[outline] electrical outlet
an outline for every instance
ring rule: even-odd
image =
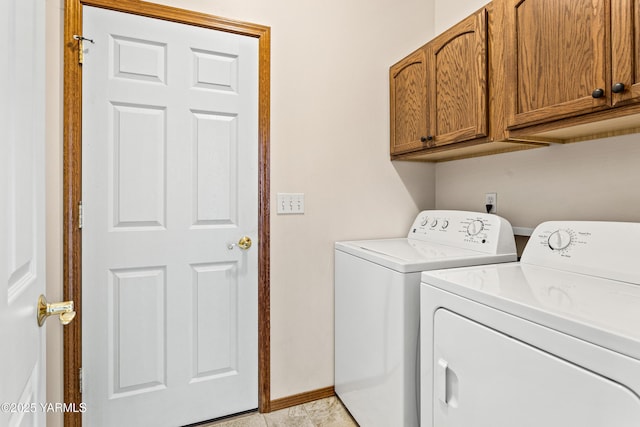
[[[304,193],[277,193],[277,214],[304,214]]]
[[[497,193],[486,193],[485,196],[485,205],[492,205],[491,206],[491,208],[488,213],[496,213],[497,211]],[[485,207],[485,212],[486,210],[486,206]]]

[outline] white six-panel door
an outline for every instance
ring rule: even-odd
[[[45,148],[44,119],[45,90],[44,83],[44,0],[5,0],[0,2],[0,403],[0,426],[44,426],[46,415],[41,405],[45,403],[45,353],[44,328],[39,328],[36,319],[37,297],[45,292],[45,233],[44,152]]]
[[[257,319],[258,117],[258,39],[90,7],[83,7],[84,35],[95,43],[85,42],[83,73],[83,227],[82,232],[84,401],[88,406],[82,422],[88,426],[180,426],[258,407]],[[245,235],[253,239],[253,247],[242,251],[236,243]]]

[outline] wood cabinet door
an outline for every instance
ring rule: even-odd
[[[391,155],[415,151],[421,149],[427,141],[427,117],[426,94],[426,69],[425,54],[423,49],[419,49],[390,68],[390,117]]]
[[[507,74],[508,127],[513,128],[535,123],[541,123],[607,108],[611,105],[609,37],[610,0],[506,0],[507,41],[506,46]],[[602,96],[594,98],[593,93],[598,89],[602,90]]]
[[[485,9],[467,18],[437,37],[428,44],[428,65],[427,82],[428,94],[427,103],[429,110],[429,131],[434,137],[432,146],[439,146],[488,136],[487,79],[487,13]]]
[[[611,79],[612,101],[614,106],[627,104],[640,101],[640,0],[619,0],[611,3],[612,59],[612,72]]]

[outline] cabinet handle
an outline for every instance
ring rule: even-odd
[[[592,97],[598,99],[596,98],[600,98],[604,96],[604,90],[600,88],[596,88],[592,93]]]
[[[618,82],[619,83],[615,83],[612,88],[612,92],[618,94],[616,93],[620,93],[624,92],[625,88],[625,87],[624,83]]]
[[[433,136],[431,135],[426,136],[428,137],[422,136],[420,140],[424,143],[424,142],[431,141],[433,140]]]

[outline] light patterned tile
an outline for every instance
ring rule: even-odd
[[[269,413],[263,414],[254,413],[240,416],[208,424],[202,427],[358,427],[357,423],[353,420],[348,412],[337,397],[331,397]]]
[[[304,408],[301,405],[265,414],[263,414],[268,427],[315,427]]]
[[[309,415],[309,416],[315,427],[358,427],[357,423],[352,418],[348,412],[336,397],[331,397],[302,405]]]

